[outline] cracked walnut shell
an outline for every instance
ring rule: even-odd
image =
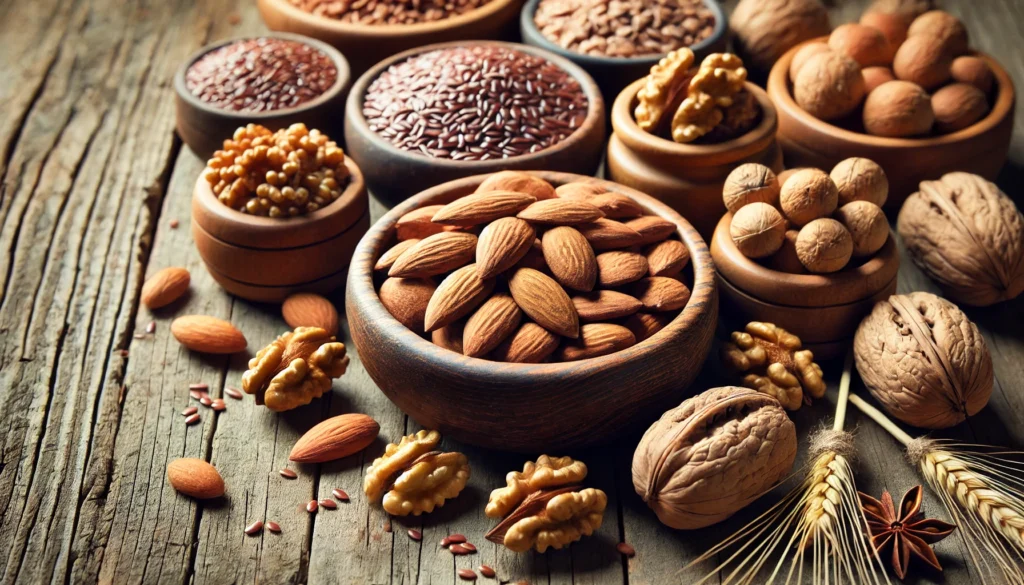
[[[525,463],[522,472],[514,471],[508,473],[506,477],[507,486],[493,490],[490,495],[485,511],[486,515],[493,518],[503,518],[513,511],[530,495],[545,489],[581,483],[587,473],[586,465],[569,457],[552,458],[547,455],[541,455],[536,462],[529,461]]]
[[[381,500],[385,511],[396,516],[418,515],[431,512],[436,507],[442,506],[446,500],[456,497],[464,488],[470,474],[468,459],[461,453],[444,453],[432,450],[440,443],[441,435],[436,431],[421,430],[416,433],[403,437],[398,444],[387,444],[383,456],[376,458],[367,470],[364,480],[364,493],[373,501]]]
[[[721,350],[721,358],[725,366],[734,373],[742,377],[742,385],[775,397],[788,410],[798,410],[805,398],[805,392],[814,398],[820,398],[825,394],[826,386],[822,378],[822,369],[814,362],[813,352],[802,349],[801,340],[796,336],[770,323],[752,322],[746,326],[745,331],[731,333],[730,342],[724,344]]]
[[[317,327],[299,327],[291,332],[286,332],[261,350],[248,363],[249,368],[242,376],[242,387],[247,394],[255,394],[257,404],[264,404],[273,411],[282,412],[304,405],[321,396],[331,388],[332,380],[344,374],[349,362],[344,344],[338,341],[324,329]]]
[[[542,554],[549,548],[560,549],[593,533],[602,526],[604,512],[607,505],[607,496],[602,490],[591,488],[581,489],[577,486],[560,487],[533,493],[513,512],[486,535],[487,540],[501,544],[513,552],[526,552],[532,548]]]

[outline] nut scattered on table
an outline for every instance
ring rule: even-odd
[[[242,376],[242,386],[246,393],[255,395],[257,404],[264,404],[273,411],[282,412],[307,404],[330,390],[333,379],[344,375],[349,362],[345,345],[320,327],[299,327],[293,331],[284,333],[257,353],[248,363],[249,368]]]
[[[728,370],[739,377],[744,386],[770,395],[775,398],[788,410],[797,410],[807,400],[824,396],[826,386],[822,377],[822,369],[815,363],[812,351],[802,349],[801,339],[772,323],[750,322],[742,332],[732,332],[729,342],[722,345],[721,360]]]
[[[384,454],[373,462],[367,470],[364,482],[364,492],[371,501],[381,501],[384,510],[395,516],[418,515],[431,512],[437,507],[443,506],[446,501],[458,496],[464,488],[470,476],[470,469],[467,457],[459,452],[443,452],[434,450],[442,438],[437,431],[422,430],[405,437],[397,444],[391,443],[386,446]]]

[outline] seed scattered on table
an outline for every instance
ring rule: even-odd
[[[261,521],[256,521],[251,524],[245,528],[244,533],[251,536],[259,533],[262,529],[265,524]]]
[[[477,578],[477,574],[471,569],[458,569],[458,575],[461,579],[466,580],[471,580],[475,581]]]
[[[333,500],[324,498],[319,501],[319,505],[327,509],[331,509],[332,510],[337,508],[337,503]]]
[[[202,395],[199,400],[200,404],[204,406],[209,407],[212,405],[212,399],[207,395]]]
[[[448,549],[452,554],[459,555],[465,555],[470,553],[470,550],[466,548],[460,544],[452,544]]]
[[[384,522],[383,526],[383,530],[387,533],[391,533],[392,531],[392,524],[390,520],[391,519],[389,519]]]
[[[462,534],[458,533],[448,535],[447,537],[450,543],[455,544],[459,544],[467,542],[467,538]]]
[[[347,493],[343,490],[339,488],[336,488],[331,491],[333,496],[340,501],[345,502],[349,502],[349,497]]]
[[[134,339],[143,339],[147,337],[145,333],[136,333],[132,335]]]
[[[617,545],[617,549],[621,554],[626,556],[631,557],[635,556],[636,552],[634,547],[626,543],[622,542]]]
[[[281,533],[281,528],[279,524],[275,522],[267,522],[266,527],[270,532],[277,533]]]
[[[194,406],[192,406],[185,408],[182,412],[182,416],[188,417],[198,412],[198,408]]]
[[[199,413],[194,413],[186,418],[184,422],[187,425],[192,425],[196,423],[200,422],[201,418]]]
[[[496,577],[496,571],[488,565],[481,565],[478,569],[480,574],[487,578],[492,578],[492,579]]]
[[[309,501],[306,506],[307,512],[312,513],[316,513],[318,509],[318,503],[315,499]]]
[[[466,542],[460,545],[468,551],[471,552],[476,552],[477,548],[472,543]]]
[[[201,392],[194,390],[193,390],[189,392],[189,394],[192,399],[199,400],[205,395]]]
[[[223,411],[226,409],[226,405],[223,399],[214,399],[211,404],[211,408],[215,411]]]
[[[172,229],[177,229],[180,225],[178,220],[176,219],[171,219],[169,223],[169,227]]]
[[[235,388],[231,387],[226,387],[224,392],[228,396],[234,399],[238,400],[243,398],[243,395],[241,391]]]
[[[189,385],[189,389],[204,392],[208,391],[209,387],[207,383],[194,383]]]
[[[414,529],[410,529],[407,533],[409,537],[413,540],[418,542],[422,540],[422,532],[418,530]]]
[[[155,333],[157,325],[156,321],[150,321],[147,325],[145,331],[146,333],[151,334]]]
[[[284,468],[279,471],[279,474],[283,477],[287,479],[296,479],[298,476],[296,472],[288,468]]]

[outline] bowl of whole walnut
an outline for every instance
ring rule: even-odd
[[[1015,88],[1007,72],[991,57],[970,49],[967,29],[961,21],[944,11],[932,10],[914,18],[875,11],[866,12],[858,23],[839,25],[828,37],[809,41],[788,51],[773,67],[767,89],[779,112],[779,141],[784,150],[787,166],[829,168],[848,156],[863,156],[878,162],[888,174],[890,185],[889,206],[895,210],[922,180],[936,179],[949,171],[967,171],[993,180],[1004,164],[1010,143],[1014,118]]]
[[[471,444],[511,451],[566,449],[605,441],[639,424],[646,424],[671,405],[679,402],[708,354],[717,317],[715,271],[706,245],[691,225],[665,205],[637,191],[607,181],[566,173],[509,171],[458,179],[427,190],[393,209],[373,226],[356,249],[346,291],[346,308],[352,337],[367,371],[384,393],[417,422]]]

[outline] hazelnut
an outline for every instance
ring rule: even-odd
[[[799,232],[795,229],[786,231],[784,240],[782,245],[778,251],[768,259],[767,265],[774,270],[795,274],[802,274],[807,272],[799,258],[796,251],[796,243]]]
[[[952,57],[945,49],[941,40],[931,36],[917,36],[909,38],[897,51],[893,61],[893,70],[897,78],[915,83],[926,89],[930,89],[940,86],[950,78],[950,70],[952,62]]]
[[[833,120],[848,115],[856,109],[863,99],[866,92],[864,80],[859,65],[853,59],[834,52],[812,55],[800,69],[794,84],[794,98],[798,105],[812,115],[823,120]]]
[[[909,26],[907,19],[898,14],[874,11],[863,14],[860,20],[860,24],[874,28],[880,31],[888,42],[890,47],[894,52],[906,40]]]
[[[784,239],[787,225],[785,220],[776,208],[766,203],[756,202],[740,208],[733,216],[730,227],[730,236],[737,247],[747,258],[761,258],[769,256],[779,250]]]
[[[925,134],[929,132],[934,121],[934,115],[928,94],[919,86],[913,83],[899,80],[882,84],[870,94],[864,104],[863,117],[865,130],[871,135],[894,137],[905,137]]]
[[[960,83],[955,83],[944,87],[937,91],[931,98],[931,103],[934,113],[936,130],[943,133],[951,133],[968,127],[984,117],[989,112],[989,105],[985,94],[979,89],[972,85]]]
[[[932,10],[921,15],[912,22],[908,30],[908,38],[921,36],[938,40],[951,57],[955,57],[965,54],[969,48],[968,34],[965,26],[960,20],[948,13],[940,10]]]
[[[826,42],[816,41],[804,45],[795,53],[790,63],[789,74],[790,81],[795,81],[799,71],[809,58],[815,55],[833,51]]]
[[[875,66],[862,69],[862,73],[865,80],[865,90],[869,94],[882,84],[896,79],[892,70],[888,67]]]
[[[813,221],[802,228],[799,233],[796,243],[796,249],[798,257],[803,265],[812,273],[832,273],[841,270],[848,264],[853,252],[853,240],[849,231],[839,222],[833,219],[823,218]]]
[[[889,186],[885,172],[878,164],[868,158],[854,157],[843,160],[832,169],[830,176],[837,187],[839,195],[838,204],[842,206],[853,201],[868,201],[880,207],[884,205],[887,198]]]
[[[843,224],[852,236],[854,257],[867,257],[872,255],[882,248],[888,239],[889,231],[888,222],[881,208],[873,203],[866,201],[853,201],[839,208],[833,217]]]
[[[755,163],[747,163],[736,168],[728,175],[723,186],[723,200],[726,207],[729,211],[734,213],[747,204],[761,202],[773,205],[779,200],[780,184],[775,175],[768,167]]]
[[[836,185],[826,173],[818,169],[808,168],[794,173],[782,187],[780,195],[780,206],[787,219],[796,225],[801,226],[805,225],[816,219],[827,216],[834,212],[838,204],[838,190]]]
[[[986,94],[991,90],[994,83],[994,75],[991,68],[985,60],[981,58],[973,56],[962,56],[957,58],[952,62],[951,69],[951,76],[954,81],[961,83],[966,83],[976,87]]]
[[[848,23],[840,26],[831,33],[827,44],[832,50],[845,55],[853,59],[862,67],[887,65],[891,63],[895,50],[889,44],[882,32],[875,28],[860,24]]]

